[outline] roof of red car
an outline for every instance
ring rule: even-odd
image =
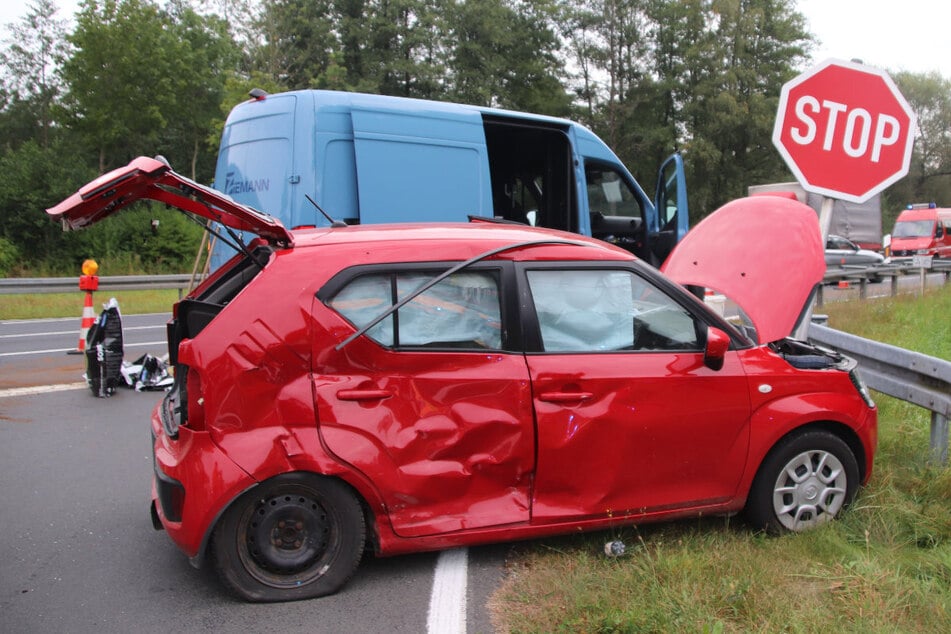
[[[339,245],[345,248],[349,246],[382,255],[391,251],[393,261],[404,261],[408,251],[413,251],[413,259],[453,260],[464,259],[494,248],[517,243],[541,243],[545,250],[532,249],[529,257],[524,249],[507,252],[498,257],[508,259],[558,259],[631,260],[636,259],[631,253],[598,240],[570,233],[547,229],[487,222],[467,223],[419,223],[364,225],[333,228],[300,229],[292,231],[295,249],[317,246]]]

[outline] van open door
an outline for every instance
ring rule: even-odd
[[[683,158],[679,153],[675,153],[664,162],[659,170],[654,204],[656,212],[648,221],[648,239],[651,251],[658,262],[664,262],[674,248],[685,236],[689,227],[689,216]]]

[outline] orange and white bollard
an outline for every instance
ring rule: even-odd
[[[77,349],[68,351],[67,354],[81,354],[85,352],[87,335],[95,320],[95,313],[93,309],[93,292],[98,289],[98,264],[93,260],[89,259],[83,262],[82,269],[82,274],[79,281],[79,289],[85,291],[85,297],[78,343]]]

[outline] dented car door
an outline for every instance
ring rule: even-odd
[[[526,355],[533,383],[538,435],[538,461],[533,499],[533,523],[599,516],[621,516],[682,508],[695,508],[722,503],[734,496],[743,471],[749,440],[750,405],[747,378],[735,351],[728,351],[722,368],[716,371],[704,365],[705,324],[663,290],[629,269],[538,267],[526,268],[524,281],[539,324],[538,351]]]

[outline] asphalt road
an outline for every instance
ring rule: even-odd
[[[98,399],[82,384],[83,356],[65,354],[78,343],[78,320],[0,322],[0,632],[159,632],[176,631],[358,633],[447,631],[444,620],[430,627],[438,552],[382,559],[365,556],[353,580],[337,595],[303,602],[264,605],[243,603],[226,594],[210,569],[195,570],[163,532],[153,530],[149,515],[151,464],[147,415],[161,394],[120,389],[112,398]],[[492,632],[486,601],[501,581],[505,546],[468,549],[461,589],[460,622],[453,632]],[[146,352],[164,354],[164,315],[124,317],[125,358],[129,361]]]

